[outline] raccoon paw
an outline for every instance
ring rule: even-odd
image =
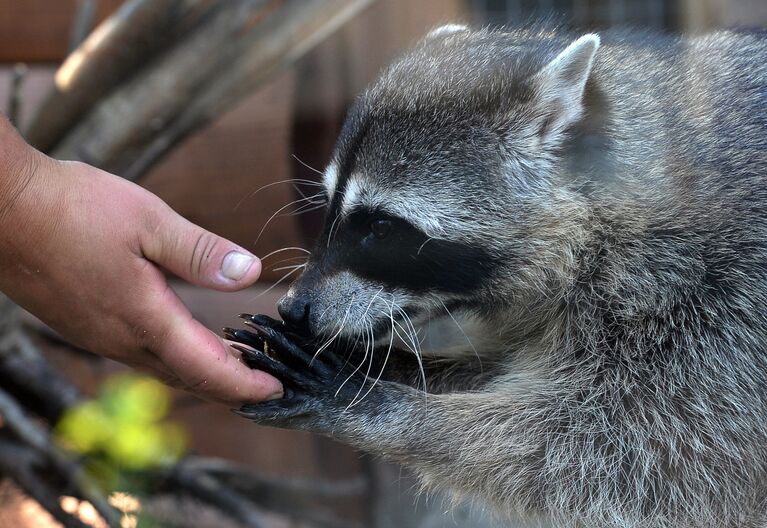
[[[322,351],[319,355],[302,337],[291,333],[283,323],[263,315],[242,315],[251,330],[224,329],[225,337],[234,342],[233,347],[241,352],[243,360],[249,367],[267,372],[281,381],[284,389],[284,396],[280,399],[245,405],[233,412],[262,424],[278,427],[305,429],[321,432],[332,425],[333,416],[338,414],[353,398],[359,389],[361,380],[351,372],[347,372],[343,361],[329,351]]]

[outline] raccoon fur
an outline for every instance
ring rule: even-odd
[[[694,37],[627,34],[573,35],[543,28],[503,31],[448,26],[435,31],[387,69],[353,104],[324,177],[328,220],[311,256],[279,307],[284,323],[257,316],[248,321],[257,331],[230,331],[230,337],[245,344],[244,360],[284,381],[285,398],[243,407],[239,412],[260,423],[317,432],[414,468],[426,484],[485,499],[507,515],[559,527],[610,528],[739,528],[767,526],[767,39],[765,33],[729,31]],[[271,356],[256,351],[268,342]]]

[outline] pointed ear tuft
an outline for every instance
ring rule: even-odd
[[[582,90],[589,75],[595,54],[600,44],[600,37],[596,34],[586,34],[572,43],[543,69],[541,73],[549,79],[562,85],[566,84],[573,88],[578,87]],[[564,89],[569,86],[560,86]]]
[[[586,34],[575,41],[542,69],[536,76],[536,83],[538,90],[538,104],[542,106],[546,115],[545,124],[542,128],[541,132],[545,140],[549,140],[555,135],[559,135],[580,118],[583,111],[583,97],[587,80],[590,74],[596,52],[600,44],[600,37],[595,34]]]
[[[465,31],[469,31],[469,27],[464,25],[456,24],[447,24],[442,26],[441,26],[434,29],[427,34],[426,38],[432,38],[440,36],[444,36]]]

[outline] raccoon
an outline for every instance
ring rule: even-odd
[[[688,38],[634,34],[573,35],[545,28],[505,31],[448,26],[434,31],[384,72],[352,106],[324,176],[327,222],[301,274],[278,305],[283,322],[256,315],[246,320],[256,331],[229,330],[250,366],[270,372],[284,382],[285,398],[242,407],[238,412],[258,423],[317,432],[414,468],[425,483],[489,501],[505,514],[558,527],[617,528],[755,527],[767,525],[767,40],[764,33],[730,31]]]

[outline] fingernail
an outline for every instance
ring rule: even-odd
[[[285,393],[281,390],[279,391],[274,393],[267,397],[266,397],[264,401],[269,401],[283,398],[284,394]]]
[[[236,251],[232,251],[224,257],[222,268],[222,274],[228,279],[236,281],[242,279],[255,261],[256,257]]]

